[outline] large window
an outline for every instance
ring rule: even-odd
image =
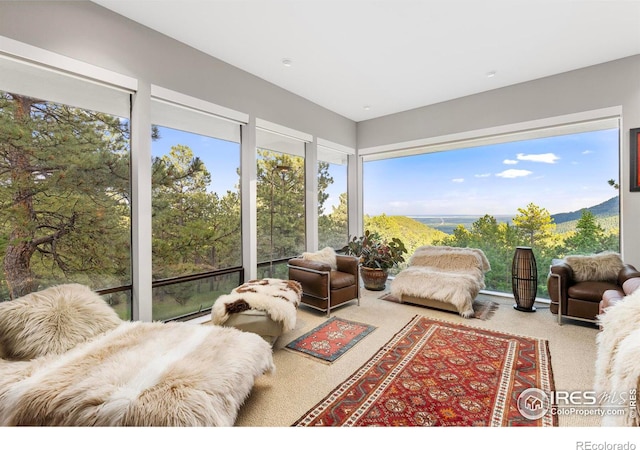
[[[218,296],[228,292],[240,283],[242,260],[241,212],[239,185],[240,181],[240,126],[215,116],[157,99],[152,100],[152,212],[153,319],[164,320],[179,317],[209,309]]]
[[[619,129],[597,123],[594,130],[490,145],[485,145],[364,162],[364,195],[365,227],[402,238],[411,253],[420,245],[437,244],[482,248],[489,258],[492,268],[486,275],[487,290],[511,293],[511,264],[516,245],[533,247],[539,269],[538,297],[547,297],[546,276],[551,259],[567,255],[619,250],[619,198],[617,188],[619,169]]]
[[[12,299],[57,284],[75,282],[87,285],[96,290],[108,290],[112,292],[107,298],[123,319],[131,318],[130,287],[131,282],[130,207],[129,93],[90,81],[0,57],[0,71],[4,74],[0,86],[0,247],[3,269],[0,274],[2,300]]]
[[[348,231],[347,171],[348,159],[346,154],[318,145],[318,219],[319,249],[326,247],[331,247],[335,249],[342,249],[347,243],[349,238]]]
[[[305,251],[305,161],[304,157],[305,143],[295,139],[258,129],[257,140],[258,149],[257,170],[257,253],[260,277],[286,278],[286,260]]]

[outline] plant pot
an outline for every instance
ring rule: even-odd
[[[384,269],[372,268],[361,266],[360,269],[360,273],[363,283],[364,287],[369,290],[376,291],[381,291],[385,289],[386,283],[388,276],[388,270]]]

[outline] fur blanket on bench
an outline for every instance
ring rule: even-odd
[[[490,269],[490,264],[483,252],[477,249],[442,246],[424,246],[418,248],[410,258],[408,267],[400,272],[392,281],[390,289],[392,295],[402,301],[404,297],[415,297],[429,299],[453,305],[461,316],[468,318],[474,316],[473,301],[481,289],[485,288],[484,279],[484,273]]]
[[[0,378],[0,426],[233,426],[239,409],[250,393],[258,376],[275,370],[271,347],[258,335],[224,327],[174,322],[128,322],[120,320],[114,310],[86,286],[75,284],[57,286],[10,301],[0,303]]]
[[[257,335],[223,327],[177,323],[157,323],[125,322],[113,330],[60,355],[49,355],[27,361],[0,361],[0,425],[7,426],[233,426],[239,409],[253,388],[255,378],[274,368],[270,346]]]
[[[230,314],[238,313],[252,309],[266,312],[272,320],[283,324],[283,333],[295,329],[297,314],[297,309],[301,300],[302,288],[299,282],[292,280],[286,280],[270,278],[252,280],[234,289],[228,294],[220,296],[213,304],[211,318],[213,323],[219,325],[224,324],[228,319]]]

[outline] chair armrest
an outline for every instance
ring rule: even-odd
[[[303,295],[309,295],[316,298],[325,299],[329,299],[329,288],[331,269],[330,265],[320,262],[307,260],[300,258],[294,258],[288,261],[288,273],[289,279],[299,282],[303,290]]]
[[[301,270],[308,270],[318,272],[330,272],[331,270],[330,265],[322,262],[316,261],[307,260],[302,258],[294,258],[288,261],[288,265],[293,266]]]
[[[336,258],[337,266],[337,270],[341,272],[352,274],[357,276],[358,274],[359,258],[352,256],[341,255],[337,255]]]
[[[551,265],[550,270],[551,273],[558,275],[562,278],[567,280],[573,282],[574,277],[573,270],[570,265],[564,262],[559,262],[561,263],[556,263]]]
[[[629,264],[625,264],[623,268],[620,271],[618,277],[618,285],[621,286],[629,279],[633,278],[640,277],[640,273],[633,265]]]
[[[567,311],[567,300],[568,296],[567,292],[569,287],[574,284],[573,277],[573,270],[569,265],[563,262],[555,263],[550,266],[550,270],[547,282],[548,292],[549,297],[553,303],[561,305],[563,311]]]

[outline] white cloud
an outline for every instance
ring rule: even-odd
[[[591,150],[585,150],[581,153],[584,155],[595,153]]]
[[[513,178],[524,177],[530,175],[532,172],[528,170],[509,169],[502,172],[496,174],[496,176],[504,178]]]
[[[404,208],[410,205],[411,204],[407,201],[393,201],[388,203],[391,208]]]
[[[513,165],[518,164],[518,162],[517,160],[507,159],[503,161],[503,163],[509,165]]]
[[[489,173],[482,173],[484,174],[479,174],[473,175],[477,178],[484,178],[489,177],[492,175]]]
[[[517,155],[517,159],[523,161],[539,162],[544,163],[553,164],[560,158],[556,155],[552,153],[536,154],[527,154],[519,153]]]
[[[464,182],[464,178],[455,178],[451,180],[452,182],[456,183],[460,183]]]

